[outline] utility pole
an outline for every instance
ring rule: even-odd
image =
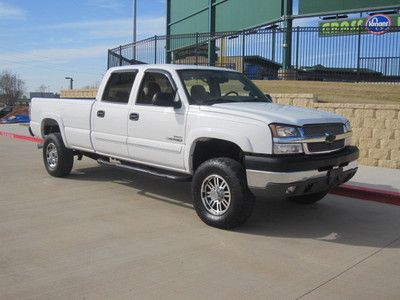
[[[137,40],[137,0],[133,0],[133,12],[132,10],[133,16],[133,59],[136,60],[136,46],[135,44]]]
[[[293,0],[284,0],[284,31],[283,52],[283,64],[282,68],[286,70],[291,68],[291,64],[292,64],[291,60],[292,46],[292,27],[293,19],[292,21],[293,5]]]
[[[73,81],[74,81],[72,77],[65,77],[65,79],[70,81],[70,90],[74,89],[73,88]]]

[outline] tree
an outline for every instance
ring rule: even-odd
[[[38,92],[43,93],[44,93],[48,90],[48,86],[47,86],[43,84],[39,86],[38,91]]]
[[[21,79],[20,79],[18,75],[13,73],[9,71],[3,71],[0,75],[0,95],[2,99],[4,99],[7,104],[12,105],[19,99],[21,98],[25,90],[25,82]]]

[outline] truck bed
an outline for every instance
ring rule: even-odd
[[[39,136],[43,137],[41,126],[42,120],[49,118],[57,120],[60,125],[65,130],[61,130],[65,135],[63,138],[67,147],[80,148],[78,149],[93,151],[90,135],[91,126],[90,122],[91,118],[91,109],[96,99],[69,99],[47,98],[33,98],[31,105],[31,128],[35,136]]]

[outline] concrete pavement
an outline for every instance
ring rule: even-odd
[[[235,231],[223,231],[208,227],[199,220],[192,207],[189,184],[167,181],[134,173],[101,167],[89,159],[75,163],[74,171],[67,179],[50,178],[42,165],[41,154],[33,143],[0,137],[0,299],[98,299],[157,298],[170,299],[205,298],[262,299],[271,298],[294,299],[298,298],[311,299],[398,299],[400,276],[400,207],[331,195],[318,204],[309,206],[295,205],[286,201],[259,199],[252,217],[244,227]]]

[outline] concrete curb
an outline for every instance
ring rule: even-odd
[[[14,139],[19,139],[28,141],[33,142],[40,143],[44,141],[40,138],[39,138],[28,136],[16,134],[9,132],[4,131],[0,131],[0,136],[2,136]]]
[[[371,201],[400,206],[400,192],[395,192],[377,189],[366,187],[357,186],[348,184],[344,184],[330,191],[331,194],[339,195],[347,197],[355,198],[363,200]]]

